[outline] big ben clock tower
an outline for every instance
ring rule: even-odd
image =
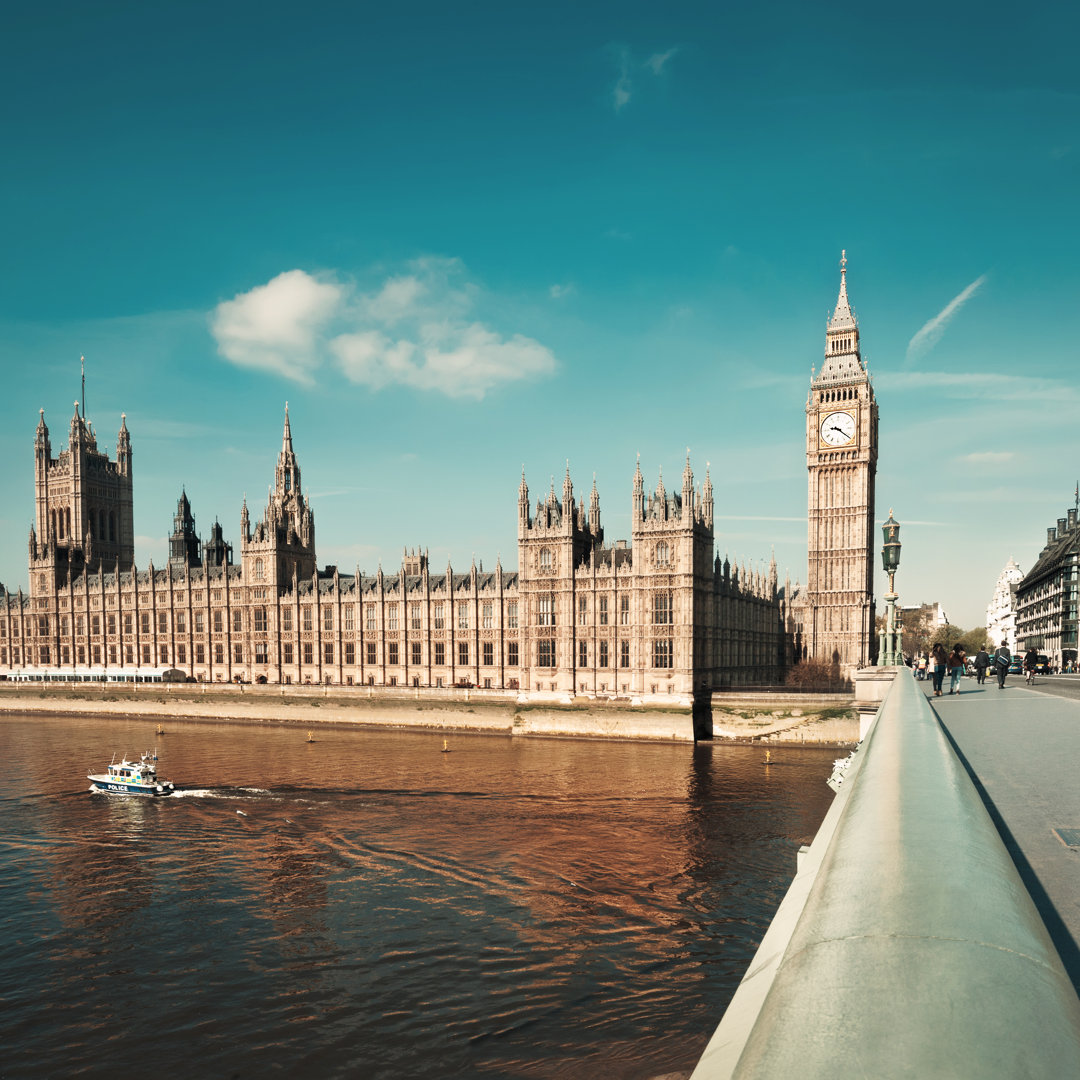
[[[838,303],[827,325],[824,364],[812,379],[807,405],[808,527],[808,567],[805,630],[809,657],[835,664],[847,678],[859,667],[870,663],[874,637],[873,540],[876,466],[878,445],[878,410],[870,379],[861,356],[859,326],[847,300],[846,251],[842,256]]]

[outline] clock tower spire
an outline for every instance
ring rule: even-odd
[[[840,673],[849,678],[855,669],[871,663],[874,638],[873,545],[875,485],[878,438],[878,409],[870,379],[862,357],[859,326],[848,297],[846,275],[846,250],[840,261],[841,277],[837,304],[826,326],[824,363],[811,380],[807,406],[808,528],[808,561],[806,635],[808,656],[839,668]]]

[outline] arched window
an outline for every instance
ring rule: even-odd
[[[256,581],[262,581],[264,578],[264,564],[262,558],[256,558],[254,565],[254,576]]]
[[[544,548],[540,551],[539,561],[540,569],[547,571],[551,569],[552,565],[552,557],[550,549]]]
[[[670,564],[670,551],[669,546],[666,541],[662,541],[657,544],[655,554],[657,567],[668,567]]]

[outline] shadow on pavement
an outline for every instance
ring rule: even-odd
[[[1009,854],[1045,925],[1075,990],[1080,996],[1080,947],[1062,920],[1034,871],[968,761],[951,735],[944,721],[939,715],[939,721],[945,734],[979,794]]]

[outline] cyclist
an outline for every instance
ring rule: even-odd
[[[1023,666],[1025,673],[1026,680],[1029,685],[1033,684],[1036,665],[1038,661],[1038,655],[1037,651],[1034,647],[1030,647],[1025,654],[1023,661]]]

